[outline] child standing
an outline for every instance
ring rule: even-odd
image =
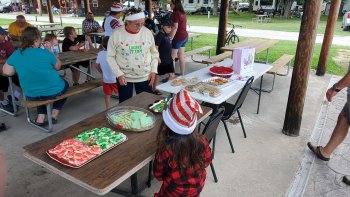
[[[154,175],[158,180],[163,182],[159,192],[154,195],[155,196],[163,197],[168,196],[198,196],[203,189],[206,177],[206,172],[205,168],[210,164],[212,156],[209,145],[205,137],[197,132],[193,132],[196,126],[197,120],[197,112],[202,113],[201,106],[189,94],[186,90],[180,90],[168,103],[167,109],[164,110],[162,115],[164,122],[161,126],[157,139],[158,148],[156,153],[153,167]]]
[[[78,36],[76,32],[74,27],[66,26],[68,27],[64,27],[63,32],[65,36],[65,37],[62,44],[62,50],[63,52],[70,51],[76,51],[83,47],[85,43],[85,36],[84,35],[80,35]],[[78,70],[74,69],[71,68],[72,74],[73,86],[78,85],[79,85],[80,72]],[[76,63],[72,65],[76,67],[82,66],[86,68],[88,68],[88,74],[89,72],[89,61],[84,61]],[[91,39],[87,38],[86,39],[89,42],[90,48],[92,45]],[[87,75],[86,81],[89,81],[90,78]]]
[[[158,81],[160,75],[163,75],[168,74],[168,80],[169,80],[173,79],[175,75],[174,72],[174,65],[171,53],[172,53],[172,48],[171,41],[169,35],[172,29],[173,25],[173,23],[170,18],[168,18],[161,21],[161,31],[156,35],[155,39],[155,43],[156,47],[159,52],[159,56],[160,58],[158,68],[158,73],[155,80],[155,84],[153,87],[155,88]],[[158,90],[154,89],[153,92],[158,95],[162,94]]]
[[[107,110],[110,106],[110,99],[113,92],[118,94],[118,91],[116,83],[116,75],[114,74],[109,66],[108,62],[106,60],[107,52],[107,48],[109,37],[110,36],[105,36],[102,41],[102,45],[104,48],[104,50],[99,52],[97,57],[95,66],[98,71],[102,74],[103,78],[103,90],[105,94],[105,102],[106,108]]]

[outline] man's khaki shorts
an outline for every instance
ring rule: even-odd
[[[350,125],[350,95],[347,95],[347,101],[344,106],[341,112],[341,113],[346,119],[348,124]]]

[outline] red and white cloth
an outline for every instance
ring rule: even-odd
[[[194,130],[196,126],[197,120],[197,112],[202,113],[202,109],[199,103],[194,99],[190,95],[187,90],[181,90],[172,98],[171,98],[167,105],[167,108],[163,112],[163,119],[166,125],[174,132],[182,135],[186,135],[191,134]]]
[[[111,11],[118,12],[124,11],[123,10],[123,5],[120,3],[114,2],[111,8]]]

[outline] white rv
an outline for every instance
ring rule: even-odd
[[[182,3],[185,11],[188,12],[194,12],[202,7],[208,8],[207,7],[213,8],[213,0],[183,0]]]
[[[273,12],[274,9],[275,11],[276,5],[276,0],[254,0],[253,7],[253,11],[256,11],[261,9],[268,12]]]

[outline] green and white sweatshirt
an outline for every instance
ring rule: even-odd
[[[139,33],[135,34],[129,33],[125,30],[125,26],[122,26],[116,29],[115,29],[110,38],[108,44],[107,57],[107,61],[113,72],[118,78],[123,74],[128,82],[138,82],[147,81],[151,72],[157,73],[158,62],[159,54],[155,46],[154,38],[150,30],[145,27],[142,27]]]

